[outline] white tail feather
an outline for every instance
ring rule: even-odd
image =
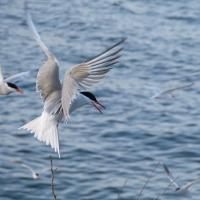
[[[40,141],[46,143],[46,145],[50,145],[55,151],[56,153],[57,151],[60,159],[59,143],[58,128],[58,124],[54,116],[44,111],[43,111],[42,115],[38,117],[21,127],[20,128],[20,129],[24,129],[29,131],[34,134],[34,138],[35,137]]]

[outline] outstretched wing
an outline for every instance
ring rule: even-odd
[[[166,173],[168,178],[172,184],[176,187],[176,191],[178,189],[180,189],[180,187],[175,181],[175,179],[171,173],[166,165],[166,164],[163,163],[163,167],[165,172]]]
[[[98,55],[92,59],[83,63],[73,66],[70,70],[65,73],[62,89],[62,100],[61,98],[63,112],[65,120],[66,119],[68,119],[69,115],[69,110],[71,103],[75,97],[78,89],[86,89],[90,87],[94,84],[100,81],[112,67],[112,65],[116,64],[118,61],[119,56],[120,58],[120,52],[122,51],[122,47],[121,45],[125,40],[126,39],[122,39],[122,40],[112,46],[102,53]]]
[[[2,69],[2,66],[0,64],[0,82],[3,82],[4,80]]]
[[[27,169],[32,173],[35,173],[33,169],[29,166],[25,164],[22,164],[20,165]]]
[[[31,71],[22,72],[11,76],[6,78],[5,79],[6,82],[10,82],[15,83],[19,81],[24,81],[24,79],[26,79],[32,76],[33,76],[33,73],[34,75],[36,70],[29,70]]]
[[[154,98],[158,98],[156,99],[160,98],[165,95],[170,94],[171,94],[177,90],[185,89],[190,87],[194,85],[194,83],[192,82],[186,85],[180,86],[170,89],[163,91],[153,97]]]
[[[61,84],[59,78],[59,70],[58,63],[54,55],[49,51],[47,47],[41,39],[32,20],[32,18],[30,14],[26,10],[27,14],[27,21],[28,25],[33,33],[34,38],[42,50],[46,55],[47,56],[47,60],[44,63],[40,68],[37,75],[36,86],[37,84],[37,89],[40,91],[43,101],[45,101],[51,93],[55,92],[53,91],[61,90]]]
[[[185,184],[181,187],[180,191],[185,191],[189,190],[190,187],[197,182],[200,181],[200,179],[198,178]]]
[[[51,54],[51,53],[47,47],[41,39],[39,34],[32,20],[32,18],[29,12],[28,11],[27,7],[25,7],[26,15],[27,19],[27,23],[29,27],[33,33],[33,36],[34,38],[37,42],[40,47],[46,55],[48,58]]]

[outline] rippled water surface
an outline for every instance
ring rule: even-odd
[[[62,159],[58,159],[56,154],[48,147],[36,141],[32,135],[17,128],[40,114],[42,110],[42,104],[39,94],[35,92],[34,76],[20,84],[24,89],[24,95],[13,94],[6,97],[0,97],[0,199],[4,200],[19,199],[35,199],[42,200],[51,199],[50,178],[50,171],[42,172],[39,180],[32,180],[29,171],[14,161],[21,161],[39,171],[50,166],[49,155],[54,157],[54,166],[58,168],[55,175],[56,193],[58,199],[93,200],[136,199],[139,192],[158,161],[164,161],[182,184],[200,176],[200,88],[200,1],[194,0],[187,1],[159,0],[126,0],[78,1],[52,0],[48,1],[30,0],[29,9],[37,28],[48,47],[57,57],[60,63],[60,69],[62,73],[73,64],[79,63],[92,56],[102,51],[122,38],[127,37],[120,61],[100,84],[91,89],[106,108],[103,114],[99,114],[89,107],[84,107],[72,115],[68,124],[63,124],[59,127]],[[26,24],[23,1],[5,0],[0,0],[0,60],[5,75],[9,75],[39,67],[45,58],[32,36]],[[141,199],[154,199],[168,186],[169,182],[161,166],[159,166],[143,192]],[[200,200],[200,183],[196,183],[187,193],[175,193],[172,185],[160,199],[186,200],[186,199]],[[174,92],[175,97],[156,100],[151,98],[155,91],[167,89],[186,84],[194,82],[192,87]]]

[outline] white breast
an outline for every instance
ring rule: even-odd
[[[0,85],[0,95],[6,95],[12,92],[12,91],[7,85],[5,82],[2,82]]]

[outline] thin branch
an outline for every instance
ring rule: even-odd
[[[54,175],[53,162],[52,158],[50,156],[51,166],[51,184],[52,198],[54,200],[56,200],[55,188],[54,179]]]
[[[139,200],[144,190],[148,184],[151,178],[153,177],[156,170],[160,164],[160,160],[155,166],[152,172],[148,177],[144,184],[137,197],[137,200]]]
[[[155,199],[152,200],[159,200],[161,196],[165,195],[169,188],[172,184],[172,182],[171,182],[167,185],[168,186],[164,188],[162,193],[159,193]],[[174,180],[174,181],[178,179],[178,178],[177,176]]]

